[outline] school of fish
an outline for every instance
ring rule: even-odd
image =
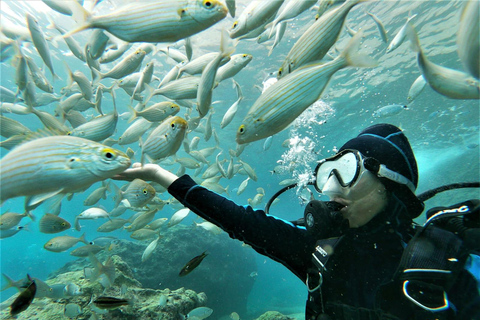
[[[189,173],[203,186],[219,193],[229,193],[228,181],[239,174],[246,177],[236,189],[237,196],[245,191],[250,180],[257,181],[256,171],[241,156],[247,144],[265,139],[265,151],[272,145],[272,136],[283,130],[320,98],[336,73],[345,68],[371,68],[383,63],[363,51],[364,31],[345,23],[350,11],[360,9],[378,31],[386,58],[404,42],[408,42],[420,74],[411,87],[406,100],[410,105],[427,85],[439,94],[452,99],[480,99],[479,30],[479,2],[475,0],[464,1],[456,37],[458,57],[464,69],[454,69],[432,62],[422,42],[421,30],[416,21],[421,12],[404,12],[406,23],[389,38],[390,28],[382,23],[382,17],[369,9],[369,0],[274,0],[250,1],[246,7],[230,0],[193,0],[138,2],[115,6],[114,10],[96,10],[105,3],[76,1],[42,0],[49,9],[46,13],[50,25],[42,25],[32,13],[26,13],[22,24],[1,20],[0,25],[1,65],[13,70],[14,77],[1,85],[0,145],[3,152],[0,162],[0,203],[25,196],[24,212],[10,212],[3,204],[0,219],[0,239],[10,238],[29,227],[21,222],[24,217],[38,224],[41,233],[59,234],[74,227],[78,232],[92,220],[100,219],[105,221],[96,231],[105,233],[128,232],[133,240],[148,241],[141,262],[147,261],[161,244],[161,234],[165,229],[181,222],[189,213],[159,186],[139,179],[126,184],[109,180],[136,162],[179,166],[176,175]],[[265,81],[261,93],[251,106],[236,131],[236,149],[225,150],[220,132],[231,123],[245,98],[241,86],[234,78],[255,59],[266,59],[246,52],[236,52],[240,42],[255,40],[270,43],[268,56],[272,55],[290,24],[300,15],[309,16],[307,28],[295,38],[277,71]],[[46,242],[42,248],[55,253],[65,252],[80,243],[85,244],[70,252],[73,256],[88,258],[93,266],[89,278],[109,287],[116,275],[110,261],[100,262],[94,254],[109,247],[112,242],[88,241],[88,234],[77,237],[59,235]],[[62,217],[62,202],[84,195],[83,206],[72,220]],[[408,104],[393,104],[380,107],[372,113],[373,118],[391,117],[410,109]],[[100,296],[93,302],[100,308],[114,308],[131,302]],[[231,86],[236,93],[229,102],[215,100],[216,91]],[[215,51],[204,53],[196,45],[209,38],[219,39]],[[190,261],[180,272],[181,276],[188,274],[206,256],[205,252]],[[265,192],[262,187],[248,202],[253,206],[261,205]],[[217,235],[221,230],[207,221],[195,224]],[[160,213],[165,204],[175,208],[176,213],[167,218]],[[337,47],[337,43],[345,27],[352,38]],[[108,211],[97,202],[110,198],[115,207]],[[12,315],[28,308],[29,296],[21,307],[12,306]],[[66,314],[77,314],[78,305],[66,306]],[[202,320],[211,314],[210,310],[196,310]],[[117,96],[127,94],[130,104],[119,103]],[[38,222],[33,212],[38,207],[45,209]],[[29,283],[41,291],[42,281],[29,279]],[[31,126],[26,116],[38,118],[40,125]],[[77,69],[67,62],[74,59],[84,67]],[[212,126],[212,116],[222,120],[219,127]],[[62,68],[68,76],[65,80],[57,76]],[[95,183],[99,186],[87,194],[83,193]],[[231,104],[221,111],[217,104]],[[10,278],[10,286],[19,286]],[[219,87],[224,80],[229,86]]]

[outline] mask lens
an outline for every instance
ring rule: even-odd
[[[321,192],[329,178],[333,173],[337,179],[341,186],[346,187],[351,185],[357,179],[359,165],[358,164],[358,159],[355,153],[351,152],[348,152],[341,155],[335,157],[331,159],[327,159],[323,162],[318,165],[316,172],[316,187],[317,191]]]

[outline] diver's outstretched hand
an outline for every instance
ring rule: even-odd
[[[143,180],[156,182],[162,185],[163,187],[168,188],[178,177],[174,174],[169,171],[164,169],[156,164],[147,164],[143,165],[143,167],[141,163],[134,163],[131,168],[127,169],[123,172],[114,176],[113,179],[118,180],[122,180],[131,181],[138,178]]]

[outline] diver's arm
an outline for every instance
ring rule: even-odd
[[[315,239],[310,239],[304,228],[298,227],[287,221],[268,215],[262,210],[255,210],[249,206],[240,206],[228,199],[195,183],[188,175],[184,175],[173,182],[167,191],[184,205],[203,218],[215,224],[228,233],[230,237],[244,242],[261,254],[267,256],[284,265],[303,280],[306,275],[307,264],[309,265],[315,245]]]

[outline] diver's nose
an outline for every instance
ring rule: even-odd
[[[331,199],[334,196],[343,194],[343,188],[340,184],[335,174],[332,174],[328,179],[322,189],[322,193],[327,196]]]

